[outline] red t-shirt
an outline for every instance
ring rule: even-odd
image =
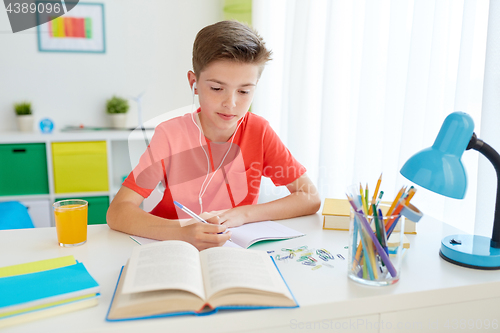
[[[306,172],[305,168],[295,159],[270,126],[267,120],[247,111],[233,137],[226,143],[215,143],[200,135],[199,125],[195,124],[195,113],[171,119],[162,123],[156,127],[154,135],[146,152],[142,155],[139,163],[122,184],[146,198],[161,180],[166,187],[163,198],[150,214],[169,219],[189,218],[189,216],[175,206],[173,200],[177,201],[194,212],[221,210],[239,206],[257,203],[260,188],[261,176],[269,177],[276,186],[288,185]],[[202,208],[199,201],[200,195],[202,199]]]

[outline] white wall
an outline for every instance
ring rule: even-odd
[[[0,132],[16,130],[13,103],[26,100],[33,102],[34,114],[37,120],[48,117],[54,121],[58,130],[67,125],[109,126],[105,111],[105,101],[114,94],[129,98],[146,90],[143,103],[144,121],[166,112],[191,103],[190,91],[187,81],[187,71],[191,69],[191,59],[192,45],[196,34],[202,27],[222,20],[223,0],[107,0],[95,1],[83,0],[87,2],[98,2],[105,4],[106,54],[64,53],[43,53],[38,51],[36,28],[12,34],[6,11],[0,8]],[[137,125],[136,103],[130,100],[131,108],[127,125],[133,126]]]

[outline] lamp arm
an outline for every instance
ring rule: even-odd
[[[487,158],[492,164],[497,174],[497,192],[495,209],[493,229],[490,246],[494,248],[500,248],[500,182],[500,155],[489,145],[480,139],[479,140],[474,132],[466,149],[467,150],[472,149],[477,151]]]

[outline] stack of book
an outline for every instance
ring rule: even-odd
[[[327,198],[324,202],[322,214],[323,216],[323,229],[330,230],[340,230],[349,231],[350,221],[350,211],[351,207],[347,199],[333,199]],[[405,227],[404,234],[416,234],[416,223],[406,218]],[[390,202],[381,202],[387,206],[381,206],[382,211],[386,213],[388,207],[389,209]],[[399,232],[399,228],[400,227],[396,226],[395,230]]]
[[[77,262],[73,256],[62,257],[0,268],[0,329],[9,326],[82,309],[97,305],[100,289],[99,285],[88,272],[83,264]]]

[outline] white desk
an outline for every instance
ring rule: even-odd
[[[4,266],[73,254],[78,261],[82,261],[101,286],[101,299],[97,307],[8,328],[1,332],[136,332],[282,332],[332,331],[336,328],[341,331],[384,332],[388,331],[421,332],[461,331],[465,328],[484,328],[490,322],[489,331],[500,331],[500,271],[483,271],[464,268],[449,263],[441,259],[438,254],[442,237],[458,231],[426,216],[418,225],[418,235],[408,235],[412,246],[405,259],[400,281],[393,286],[383,287],[369,287],[360,285],[346,278],[348,232],[321,230],[321,215],[315,215],[283,221],[286,225],[306,233],[305,237],[289,240],[256,245],[254,249],[277,250],[279,254],[282,247],[296,247],[304,245],[317,248],[324,247],[334,254],[341,253],[346,258],[343,262],[337,258],[333,261],[334,269],[325,267],[312,271],[311,267],[302,265],[294,261],[278,262],[279,268],[300,305],[298,309],[280,309],[226,312],[203,317],[187,316],[159,319],[107,323],[105,318],[120,269],[129,257],[134,246],[139,246],[130,239],[128,235],[110,230],[106,225],[89,226],[88,242],[82,246],[74,248],[61,248],[56,245],[56,232],[54,228],[0,231],[0,266]]]

